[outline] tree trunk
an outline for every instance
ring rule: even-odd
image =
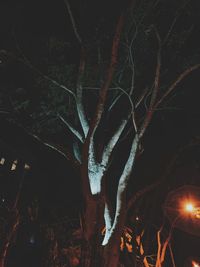
[[[3,256],[1,256],[0,263],[0,267],[5,267],[5,257]]]
[[[119,265],[120,246],[120,242],[117,240],[116,239],[116,243],[109,244],[109,245],[105,247],[104,252],[104,256],[103,254],[104,261],[102,267],[118,267]]]
[[[12,240],[16,233],[18,225],[19,225],[19,217],[18,214],[6,237],[6,239],[2,247],[1,253],[0,256],[0,267],[5,267],[6,265],[6,261],[8,253],[9,248],[11,244]]]
[[[122,200],[123,206],[119,215],[118,216],[117,223],[113,233],[107,245],[105,246],[104,251],[104,265],[101,267],[118,267],[120,263],[120,258],[119,260],[120,254],[120,247],[121,237],[123,234],[123,232],[125,224],[127,212],[126,207],[126,201],[125,194],[123,194]]]
[[[10,242],[8,241],[7,240],[3,247],[2,252],[0,256],[0,267],[5,267],[6,265],[5,264],[8,252],[8,249],[10,245]]]
[[[102,239],[103,221],[104,207],[103,202],[101,197],[93,197],[95,198],[90,197],[92,198],[87,198],[86,207],[85,211],[83,215],[83,223],[84,221],[83,230],[83,234],[84,238],[82,246],[81,265],[81,267],[101,267],[103,249],[101,245]]]
[[[112,237],[109,243],[104,248],[101,243],[103,239],[102,231],[104,226],[103,219],[104,210],[104,206],[101,198],[91,199],[87,204],[84,216],[84,229],[83,227],[84,235],[84,240],[82,246],[81,267],[119,267],[120,245],[120,239],[122,235],[123,229],[126,216],[126,210],[124,210],[120,217],[118,226],[117,227],[115,233]]]

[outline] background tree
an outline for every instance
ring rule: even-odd
[[[189,3],[173,4],[171,13],[174,17],[171,23],[167,23],[167,29],[160,29],[159,24],[167,3],[162,3],[158,1],[145,1],[141,4],[136,4],[132,10],[132,3],[122,8],[122,13],[118,10],[111,25],[112,33],[108,37],[103,34],[97,39],[98,32],[104,27],[97,28],[96,40],[92,38],[90,32],[83,28],[87,26],[81,14],[76,15],[76,5],[71,6],[69,2],[65,1],[74,34],[77,40],[81,58],[78,66],[55,68],[49,63],[48,72],[54,71],[53,75],[61,80],[59,82],[40,71],[22,53],[22,58],[18,59],[40,76],[42,80],[37,80],[37,84],[43,87],[51,85],[50,98],[56,96],[57,103],[52,105],[47,101],[38,107],[32,112],[30,103],[20,99],[14,102],[12,96],[10,103],[15,112],[28,111],[29,115],[37,122],[39,116],[35,116],[39,107],[41,118],[49,116],[54,118],[53,122],[62,122],[69,130],[73,139],[71,147],[73,154],[66,154],[79,169],[82,183],[82,193],[84,201],[82,212],[82,229],[84,239],[81,260],[81,266],[117,266],[119,261],[120,238],[123,233],[127,217],[127,189],[136,161],[143,151],[143,139],[154,114],[172,93],[190,73],[199,69],[198,58],[192,59],[182,62],[184,51],[180,49],[192,31],[191,27],[182,28],[181,33],[176,35],[182,25],[177,22],[180,15],[185,18]],[[65,155],[65,150],[54,145],[54,149]],[[116,187],[111,197],[110,189],[114,180]],[[117,162],[120,171],[117,175],[114,171]],[[117,161],[116,159],[122,152],[123,150],[124,158]],[[105,233],[103,239],[101,233],[105,224]],[[68,105],[73,111],[65,107],[65,98]],[[182,64],[182,68],[177,72],[176,67]],[[65,85],[61,84],[64,76],[71,81],[64,79]],[[41,130],[42,118],[38,126]],[[20,122],[30,123],[29,119]],[[104,42],[108,38],[106,49]],[[21,98],[25,96],[22,90]],[[58,89],[65,93],[58,93]]]

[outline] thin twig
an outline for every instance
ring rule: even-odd
[[[199,67],[200,69],[200,64],[196,64],[196,65],[190,67],[180,74],[178,77],[167,90],[163,96],[158,100],[154,106],[154,109],[158,107],[165,99],[175,88],[178,84],[192,72],[198,69]]]
[[[176,24],[178,19],[181,14],[181,11],[184,10],[185,6],[191,1],[189,0],[188,1],[184,1],[186,2],[182,4],[184,5],[180,7],[177,11],[177,13],[171,24],[171,26],[170,26],[168,31],[163,41],[163,45],[168,41],[169,37],[171,34]]]
[[[72,12],[71,7],[68,0],[64,0],[64,2],[67,8],[69,14],[73,29],[75,35],[79,43],[82,44],[82,39],[78,31],[76,23]]]
[[[175,261],[172,248],[170,242],[169,245],[168,245],[171,259],[173,266],[171,267],[176,267]]]
[[[68,122],[60,115],[58,115],[58,117],[64,124],[65,125],[66,125],[68,129],[72,132],[75,137],[78,138],[79,142],[80,140],[82,144],[83,142],[83,136],[78,132],[80,131],[78,131]]]
[[[158,31],[155,29],[156,36],[158,41],[158,47],[157,58],[157,62],[155,74],[154,83],[149,106],[143,123],[140,130],[140,138],[143,136],[148,126],[151,121],[154,111],[154,106],[157,98],[159,87],[160,89],[160,81],[161,63],[161,40]]]
[[[9,55],[15,58],[26,66],[28,67],[40,76],[46,80],[50,81],[52,83],[58,87],[62,88],[63,89],[68,93],[73,96],[76,102],[76,96],[73,92],[72,90],[68,89],[65,85],[61,84],[54,79],[53,79],[47,75],[43,73],[43,72],[33,65],[26,55],[25,55],[20,46],[16,36],[14,32],[13,33],[13,34],[17,50],[18,50],[22,57],[17,57],[9,53]]]

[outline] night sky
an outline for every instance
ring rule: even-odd
[[[196,144],[185,150],[167,182],[161,187],[163,191],[156,190],[155,196],[160,202],[169,191],[181,185],[189,184],[200,186],[200,114],[199,95],[200,71],[198,70],[189,76],[179,85],[175,94],[169,100],[169,108],[156,113],[152,123],[147,132],[143,145],[145,149],[139,160],[135,171],[137,179],[132,179],[130,185],[135,191],[152,182],[156,181],[163,173],[169,161],[179,149],[195,140]],[[44,145],[38,140],[27,133],[21,126],[21,122],[25,122],[29,126],[29,121],[25,115],[14,122],[4,114],[0,114],[0,157],[7,155],[14,160],[17,156],[31,166],[24,183],[22,191],[21,202],[22,211],[25,218],[27,214],[27,206],[31,205],[34,199],[38,197],[40,208],[39,223],[43,225],[56,222],[67,216],[72,219],[78,218],[81,205],[81,195],[79,174],[71,164],[63,157]],[[0,0],[0,50],[5,50],[14,55],[19,55],[21,50],[30,59],[32,63],[45,73],[47,69],[47,57],[50,63],[56,61],[57,64],[75,64],[79,61],[80,48],[73,31],[66,7],[62,0],[37,0],[24,1]],[[92,55],[96,52],[95,48],[99,43],[103,50],[105,62],[108,61],[111,43],[115,24],[121,11],[126,5],[128,1],[110,1],[74,0],[71,6],[77,20],[80,33]],[[200,16],[200,4],[198,0],[191,0],[189,4],[187,17],[181,16],[177,23],[177,31],[191,28],[191,33],[178,52],[169,47],[164,57],[167,68],[179,73],[177,70],[183,57],[194,63],[200,62]],[[37,97],[41,89],[34,86],[34,81],[37,75],[13,58],[2,57],[0,68],[0,89],[5,97],[7,90],[14,90],[19,87],[25,88],[27,95],[31,95],[34,105],[37,106]],[[200,239],[177,230],[173,241],[176,252],[177,267],[181,267],[186,258],[191,256],[200,257],[199,249],[200,245]],[[166,30],[177,6],[183,5],[185,1],[162,0],[156,9],[162,11],[150,15],[149,23],[155,23],[162,37]],[[0,175],[0,198],[11,204],[16,194],[20,177],[13,182],[13,176],[5,177],[6,175],[3,171]],[[70,145],[70,135],[60,128],[58,132],[42,133],[40,135],[53,143],[60,143],[64,146]],[[46,47],[47,41],[57,39],[62,44],[63,58],[56,50],[47,51]],[[32,252],[30,242],[26,252],[31,257],[40,255],[42,244],[36,245],[36,252]],[[39,267],[39,262],[31,265],[27,262],[16,266],[11,262],[8,267],[28,266]],[[148,65],[144,71],[149,72],[148,68],[152,61],[147,59],[145,54],[141,62]],[[171,66],[168,57],[174,54],[177,58],[177,62]],[[22,233],[30,230],[24,222]],[[15,259],[17,253],[14,249],[11,258]],[[123,156],[126,152],[127,142],[124,143]],[[116,163],[120,165],[122,160],[117,158]],[[91,60],[92,64],[96,60],[94,55]],[[25,243],[23,236],[19,242]],[[173,80],[175,76],[167,76]],[[152,216],[156,212],[153,207]],[[144,80],[138,86],[143,86]],[[154,203],[155,199],[149,199]],[[112,170],[117,173],[118,169]]]

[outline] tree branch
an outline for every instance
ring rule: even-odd
[[[7,54],[18,61],[22,63],[36,73],[44,79],[50,82],[56,86],[61,88],[63,89],[72,96],[76,101],[76,96],[73,91],[66,87],[65,85],[61,84],[47,75],[45,74],[32,64],[30,60],[24,54],[19,45],[15,37],[16,44],[17,42],[17,47],[23,58],[14,56],[14,55],[6,51],[3,51]]]
[[[90,139],[88,155],[88,174],[90,186],[90,188],[92,195],[96,195],[101,193],[101,186],[103,174],[105,169],[103,165],[102,167],[96,160],[95,150],[94,139],[94,134],[93,134]]]
[[[101,182],[104,171],[104,167],[99,165],[96,161],[95,155],[94,142],[94,136],[97,128],[99,124],[103,113],[107,95],[113,76],[116,64],[117,64],[117,58],[120,39],[121,34],[124,21],[124,15],[121,15],[116,28],[116,32],[114,36],[112,45],[110,65],[108,69],[106,78],[104,83],[100,91],[99,95],[99,99],[93,120],[92,121],[88,134],[83,146],[83,156],[84,166],[83,170],[84,172],[83,177],[88,177],[90,178],[89,182],[97,181],[98,185],[90,184],[90,189],[94,188],[93,194],[96,190],[96,193],[101,193]],[[95,173],[98,172],[98,176],[97,173]]]
[[[198,69],[199,67],[200,69],[200,64],[196,64],[196,65],[190,67],[180,74],[178,77],[167,90],[165,94],[158,100],[154,106],[154,109],[158,107],[164,100],[175,88],[180,82],[192,72]]]
[[[105,239],[109,238],[106,236],[106,234],[107,234],[111,231],[112,223],[112,221],[111,212],[110,212],[108,204],[105,202],[104,214],[105,226],[105,230],[106,228],[105,232]]]
[[[161,63],[161,40],[158,32],[156,28],[155,31],[158,42],[158,46],[157,59],[157,63],[155,75],[154,84],[154,88],[151,96],[150,105],[149,109],[153,109],[154,104],[156,100],[159,88],[160,82]]]
[[[109,142],[105,148],[103,152],[102,160],[102,164],[106,167],[107,167],[110,157],[111,154],[115,146],[119,140],[120,137],[127,123],[128,119],[124,120],[123,120],[113,136],[112,137]]]
[[[168,248],[169,246],[169,250],[172,263],[173,266],[171,267],[176,267],[175,261],[173,253],[170,242]]]
[[[160,177],[153,183],[138,191],[129,199],[127,207],[127,210],[130,210],[136,202],[136,201],[147,193],[158,187],[168,178],[172,171],[178,159],[183,152],[187,149],[194,145],[198,145],[194,142],[187,145],[178,149],[178,150],[167,165],[161,177]]]
[[[155,28],[155,30],[156,36],[158,41],[158,45],[157,60],[156,70],[155,74],[154,85],[153,90],[151,95],[150,104],[146,115],[143,123],[140,130],[140,139],[144,134],[144,133],[150,122],[152,118],[154,111],[154,105],[156,101],[158,93],[158,92],[160,85],[160,80],[161,62],[161,40],[159,34]]]
[[[75,35],[79,43],[82,44],[82,40],[77,28],[77,26],[72,12],[71,7],[68,0],[64,0],[64,2],[67,8],[69,14],[73,29]]]
[[[45,142],[39,138],[39,137],[35,135],[30,135],[32,136],[40,142],[47,147],[48,147],[56,152],[72,163],[74,167],[80,167],[80,164],[67,149],[63,150],[61,147],[56,145],[57,144],[52,144]]]
[[[161,259],[160,261],[161,255],[161,248],[162,250],[161,241],[160,235],[162,230],[162,226],[157,232],[157,242],[158,246],[157,253],[156,266],[154,267],[161,267]]]
[[[80,164],[82,162],[80,150],[77,142],[74,142],[73,145],[73,152],[76,159]]]
[[[73,129],[73,125],[72,127],[61,115],[58,115],[58,118],[63,122],[66,127],[67,125],[67,127],[73,134],[82,144],[84,140],[82,135],[74,128]]]
[[[117,58],[121,34],[124,21],[124,15],[121,15],[116,28],[116,32],[114,37],[112,46],[111,55],[110,65],[107,72],[107,76],[103,85],[101,89],[100,88],[99,102],[98,102],[96,110],[93,124],[98,124],[101,118],[103,112],[108,90],[112,81],[113,76],[117,62]]]
[[[125,205],[125,198],[124,200],[127,184],[129,180],[130,176],[130,175],[134,165],[138,147],[139,143],[139,136],[136,134],[133,140],[133,141],[129,155],[128,159],[125,165],[121,176],[119,180],[117,193],[116,206],[114,221],[110,230],[106,229],[106,232],[102,245],[107,245],[110,240],[115,233],[119,230],[121,221],[121,215],[123,208],[124,203]]]
[[[83,95],[82,81],[84,73],[85,67],[85,52],[83,47],[81,50],[80,60],[78,77],[77,82],[77,87],[76,92],[77,96],[76,101],[77,110],[79,118],[82,128],[85,137],[86,137],[88,133],[89,127],[88,123],[84,109],[83,104],[82,93]]]
[[[191,0],[186,1],[188,0],[186,0],[180,8],[179,6],[179,8],[176,12],[176,14],[171,24],[171,26],[170,26],[168,31],[163,41],[163,45],[168,41],[169,37],[171,34],[177,22],[179,17],[180,17],[181,13],[181,11],[183,11],[185,7],[190,1]]]

